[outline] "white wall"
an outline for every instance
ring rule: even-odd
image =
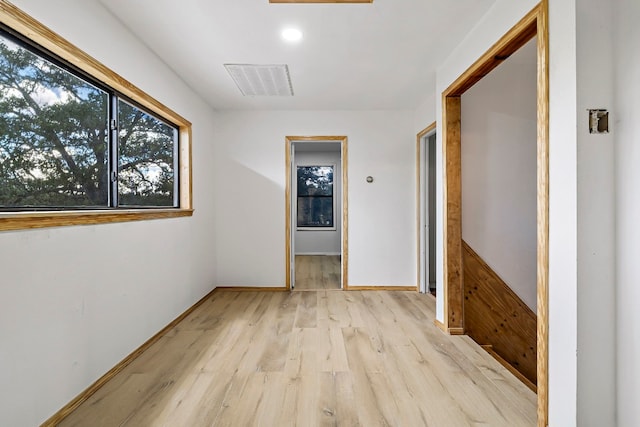
[[[638,248],[640,237],[640,200],[638,183],[640,182],[640,114],[640,63],[640,30],[637,22],[640,17],[640,4],[635,0],[616,0],[615,5],[614,28],[616,99],[613,120],[613,128],[615,135],[616,193],[617,222],[616,241],[617,343],[617,408],[618,426],[623,427],[640,426],[640,367],[637,362],[640,358],[640,311],[637,306],[640,299]],[[601,290],[612,291],[612,281],[601,283]]]
[[[462,171],[462,237],[535,313],[536,307],[537,288],[536,275],[536,254],[537,248],[536,223],[536,158],[536,90],[537,86],[536,39],[533,39],[479,82],[462,96],[461,145]]]
[[[295,231],[295,243],[294,247],[296,255],[337,255],[341,254],[342,206],[341,175],[341,158],[340,151],[335,152],[295,152],[295,166],[302,166],[316,165],[325,166],[334,165],[334,199],[335,203],[334,218],[335,229],[304,229]],[[295,169],[292,174],[295,181]],[[296,201],[295,192],[292,201]],[[340,150],[339,145],[337,145],[337,150]]]
[[[0,270],[2,274],[0,292],[0,425],[16,427],[38,425],[64,405],[133,350],[212,289],[215,279],[215,246],[213,199],[207,186],[214,179],[211,168],[214,113],[157,58],[134,38],[95,1],[85,0],[15,0],[15,4],[165,104],[193,122],[194,200],[196,211],[192,218],[186,218],[91,226],[83,226],[0,233]]]
[[[420,104],[416,109],[414,113],[414,132],[416,135],[431,124],[436,121],[436,98],[434,93],[426,93],[423,100]]]
[[[578,250],[577,267],[577,389],[577,426],[584,427],[614,426],[616,422],[615,410],[616,382],[616,362],[615,263],[615,182],[614,141],[616,126],[612,123],[612,132],[605,135],[588,133],[588,108],[606,108],[611,110],[612,118],[617,114],[614,108],[614,72],[612,3],[598,0],[576,0],[577,62],[577,209],[577,246]],[[639,397],[636,387],[635,393],[636,405]],[[638,45],[630,51],[637,52]]]
[[[577,95],[576,74],[577,67],[576,50],[576,17],[575,0],[550,1],[549,8],[550,56],[549,60],[550,88],[550,112],[549,133],[550,143],[549,166],[550,193],[549,232],[549,407],[550,426],[576,426],[577,406],[577,188],[577,122],[576,99]]]
[[[217,259],[218,285],[259,286],[284,286],[285,280],[285,136],[347,135],[348,139],[348,249],[349,286],[416,286],[415,182],[415,135],[413,131],[413,113],[409,111],[372,111],[368,112],[340,111],[259,111],[255,112],[221,112],[217,140],[220,145],[214,164],[216,176],[212,190],[222,202],[216,206],[218,255]],[[365,182],[368,174],[375,178],[373,185]]]

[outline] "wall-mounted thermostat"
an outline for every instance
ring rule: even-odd
[[[608,118],[609,114],[606,109],[589,109],[589,132],[592,134],[605,134],[609,133],[609,122]]]

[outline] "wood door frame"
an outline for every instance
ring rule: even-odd
[[[548,423],[548,291],[549,239],[549,80],[548,62],[549,52],[548,17],[548,0],[543,0],[510,30],[442,93],[442,127],[441,132],[443,144],[444,194],[443,206],[444,210],[444,322],[441,326],[450,334],[464,334],[463,299],[461,165],[461,95],[532,38],[537,36],[537,320],[538,427],[546,427]]]
[[[420,292],[424,273],[421,268],[422,264],[422,240],[424,235],[424,231],[422,228],[422,208],[423,204],[422,195],[422,181],[421,177],[422,171],[422,139],[436,130],[436,122],[434,122],[428,126],[416,135],[416,213],[417,235],[417,281],[416,290]],[[427,294],[428,292],[428,284],[426,284]],[[427,170],[428,172],[428,165],[424,165]],[[428,241],[424,243],[428,245]]]
[[[341,149],[342,209],[342,215],[341,234],[342,238],[341,249],[341,272],[342,290],[348,290],[348,184],[348,140],[347,136],[285,136],[285,143],[286,184],[285,191],[285,261],[286,265],[285,286],[287,290],[291,290],[291,262],[292,258],[291,243],[292,234],[291,223],[292,199],[291,190],[292,171],[291,162],[291,151],[293,142],[336,142],[340,143]]]

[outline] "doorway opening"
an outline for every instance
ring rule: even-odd
[[[436,291],[436,189],[438,184],[436,170],[436,124],[435,122],[417,134],[416,142],[417,162],[417,189],[418,199],[417,218],[418,240],[419,244],[418,251],[418,290],[422,293],[429,293],[435,296]]]
[[[347,154],[347,138],[342,136],[319,136],[315,137],[286,137],[286,200],[285,204],[286,218],[286,288],[290,290],[332,290],[347,289]]]
[[[536,371],[538,406],[538,426],[545,427],[548,423],[548,292],[549,240],[549,169],[548,164],[549,142],[549,80],[548,57],[548,0],[543,0],[442,93],[442,128],[444,183],[443,223],[444,243],[444,281],[443,285],[444,321],[439,327],[451,334],[465,334],[464,303],[465,299],[463,273],[461,155],[461,97],[469,89],[504,60],[536,36],[537,66],[537,166],[536,198],[537,202],[536,225],[537,243],[536,247],[537,269],[536,287],[537,291]]]

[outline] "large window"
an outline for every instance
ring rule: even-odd
[[[8,2],[0,3],[0,231],[33,228],[192,216],[191,123],[126,80]]]
[[[115,91],[98,83],[67,67],[45,53],[6,33],[0,33],[0,209],[21,210],[138,207],[178,207],[176,167],[178,136],[177,126],[166,123],[120,97]]]
[[[334,166],[297,166],[297,228],[307,229],[334,228]]]

